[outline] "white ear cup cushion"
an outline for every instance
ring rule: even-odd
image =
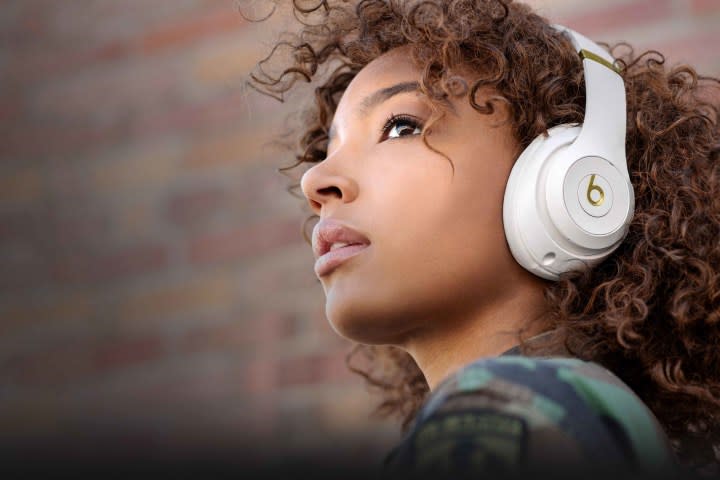
[[[602,260],[617,248],[627,233],[627,228],[620,228],[604,236],[594,236],[582,231],[570,218],[572,212],[561,202],[548,202],[548,195],[544,190],[552,162],[568,160],[562,157],[580,133],[581,126],[561,125],[548,129],[549,137],[539,136],[525,149],[516,161],[509,176],[504,196],[503,213],[504,228],[508,245],[515,260],[523,267],[536,275],[549,280],[557,280],[559,274],[566,271],[585,268]],[[568,220],[562,231],[558,229],[558,225],[551,217],[565,216]],[[549,212],[549,207],[563,212]],[[550,183],[557,182],[557,178],[552,177]],[[559,172],[552,172],[556,177]]]

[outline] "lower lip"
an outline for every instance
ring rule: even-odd
[[[358,244],[339,248],[332,250],[318,258],[314,266],[315,272],[318,277],[326,275],[331,272],[341,264],[366,249],[370,245],[366,244]]]

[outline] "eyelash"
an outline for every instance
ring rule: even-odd
[[[422,123],[413,117],[408,115],[402,114],[392,114],[386,121],[380,131],[381,139],[385,139],[386,135],[393,126],[397,123],[401,122],[410,126],[414,128],[422,128]],[[403,138],[401,137],[395,137],[398,138]]]

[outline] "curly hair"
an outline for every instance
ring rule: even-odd
[[[561,346],[578,358],[599,363],[614,372],[634,390],[660,420],[681,461],[689,467],[717,467],[720,462],[720,182],[720,79],[700,75],[689,65],[668,66],[662,53],[650,50],[638,55],[626,42],[613,45],[602,44],[615,58],[625,83],[627,102],[627,163],[635,193],[635,213],[626,239],[612,255],[591,269],[565,273],[543,291],[555,335],[533,348],[522,342],[523,352],[549,352]],[[441,112],[440,99],[463,95],[480,114],[491,113],[497,101],[508,104],[513,134],[522,148],[557,124],[583,122],[585,102],[583,67],[568,39],[526,5],[499,0],[316,0],[309,2],[293,0],[292,11],[303,26],[292,41],[280,41],[251,75],[248,85],[281,101],[298,79],[317,83],[312,103],[305,108],[294,163],[278,171],[314,164],[325,159],[330,124],[341,95],[355,75],[372,60],[395,47],[410,45],[412,60],[422,72],[421,90]],[[400,416],[405,432],[430,389],[411,356],[397,347],[357,344],[347,357],[348,368],[364,377],[369,387],[383,394],[375,413]],[[279,76],[268,75],[263,67],[282,45],[290,49],[291,59]],[[454,72],[466,66],[479,75],[470,88],[459,88]],[[494,94],[480,105],[475,98],[479,88]],[[351,362],[361,352],[368,362],[362,369]]]

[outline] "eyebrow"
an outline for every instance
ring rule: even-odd
[[[415,81],[410,82],[402,82],[379,90],[368,96],[362,101],[358,110],[358,114],[365,116],[369,113],[368,112],[381,103],[396,95],[408,92],[419,91],[420,87],[419,83]]]
[[[377,90],[363,99],[356,111],[357,116],[366,117],[372,109],[396,95],[403,93],[420,91],[420,84],[416,81],[409,81],[407,82],[401,82],[394,85]],[[328,134],[328,141],[330,141],[336,136],[334,124],[330,128]],[[445,98],[442,102],[450,107],[453,112],[455,112],[454,106]]]

